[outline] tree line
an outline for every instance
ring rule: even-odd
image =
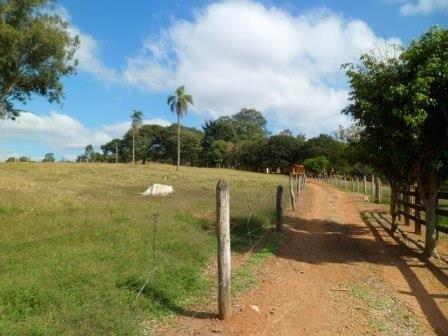
[[[100,146],[101,152],[95,152],[91,144],[85,147],[85,152],[78,156],[77,162],[118,162],[125,163],[134,161],[144,164],[149,161],[153,162],[177,164],[178,155],[177,147],[180,143],[180,164],[188,166],[213,167],[220,167],[258,171],[262,171],[266,168],[275,168],[288,167],[296,163],[305,163],[309,171],[316,173],[331,172],[338,172],[348,174],[366,174],[370,172],[368,167],[360,164],[354,165],[350,162],[350,148],[345,134],[348,130],[341,127],[338,131],[331,134],[322,134],[308,139],[302,134],[295,135],[288,129],[274,135],[267,131],[267,121],[261,112],[254,109],[243,109],[236,114],[206,121],[200,130],[193,127],[180,126],[180,142],[178,142],[178,123],[167,126],[140,124],[136,127],[134,122],[129,130],[120,138],[114,139]]]

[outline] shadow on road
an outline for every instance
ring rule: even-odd
[[[405,294],[414,295],[431,326],[438,335],[446,335],[448,328],[448,321],[434,299],[447,297],[443,295],[432,295],[424,286],[414,268],[423,266],[444,286],[448,289],[448,275],[440,268],[429,261],[421,257],[420,250],[410,248],[390,232],[390,222],[387,222],[384,213],[372,211],[363,211],[360,216],[366,225],[342,223],[317,219],[308,220],[292,217],[286,218],[288,225],[284,227],[285,240],[277,253],[278,257],[295,260],[311,264],[336,263],[349,264],[359,262],[365,262],[373,264],[393,266],[397,267],[409,285],[411,292]],[[293,244],[287,244],[293,240],[297,242]],[[420,263],[416,267],[416,261]]]

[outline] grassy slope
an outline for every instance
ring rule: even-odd
[[[219,177],[230,180],[232,225],[238,225],[232,232],[235,240],[250,230],[259,230],[251,235],[251,241],[273,223],[276,184],[286,183],[286,177],[216,169],[182,168],[179,174],[169,165],[61,164],[0,164],[0,235],[0,335],[133,335],[138,334],[140,321],[145,317],[159,317],[180,309],[209,289],[212,282],[204,276],[203,270],[215,256],[216,242],[209,229],[213,227],[215,204],[215,186]],[[152,216],[156,211],[160,214],[157,239],[156,276],[149,284],[133,309],[132,304],[151,267],[152,257],[151,249],[153,224]],[[172,184],[176,194],[163,198],[145,198],[136,195],[153,182]],[[243,239],[235,247],[235,251],[243,251],[248,241]],[[251,213],[251,220],[247,226],[247,218]]]

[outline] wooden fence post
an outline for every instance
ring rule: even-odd
[[[359,192],[359,186],[360,188],[359,182],[359,178],[357,175],[356,180],[356,184],[357,186],[356,191]]]
[[[347,190],[347,179],[345,175],[344,176],[344,189]]]
[[[419,191],[417,186],[416,188],[414,188],[416,194],[415,195],[415,204],[417,205],[421,205],[421,203]],[[418,220],[416,223],[415,221],[415,234],[420,235],[421,235],[421,224]],[[421,212],[420,209],[415,209],[415,217],[419,218],[420,220],[421,216]]]
[[[289,182],[290,196],[291,200],[292,210],[295,211],[295,197],[293,189],[293,178],[291,173],[289,177]]]
[[[377,204],[381,203],[381,180],[377,177],[375,180],[375,195],[374,199]]]
[[[372,198],[375,199],[375,177],[373,173],[371,177],[372,178],[371,183],[371,188]]]
[[[404,197],[403,197],[405,202],[408,203],[410,202],[410,194],[409,196],[410,187],[407,185],[405,189],[405,192]],[[410,221],[408,217],[406,216],[404,216],[404,222],[405,226],[409,226],[410,225]],[[408,213],[409,215],[410,211],[410,207],[408,205],[404,205],[404,212]]]
[[[277,232],[281,232],[282,230],[282,220],[283,214],[282,203],[283,187],[282,185],[278,185],[277,189],[276,206],[276,228]]]
[[[352,175],[351,180],[351,189],[353,193],[354,190],[354,179]]]
[[[297,189],[296,194],[298,197],[301,193],[302,183],[302,177],[300,174],[297,179]]]
[[[365,175],[363,177],[363,184],[364,182],[363,187],[363,192],[366,196],[367,194],[367,179]]]
[[[217,209],[216,213],[217,217],[218,235],[218,299],[219,315],[222,320],[226,320],[230,318],[232,313],[231,310],[231,263],[230,240],[230,203],[229,186],[225,180],[221,179],[217,184],[216,193],[216,199]]]

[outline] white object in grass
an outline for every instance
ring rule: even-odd
[[[174,190],[172,186],[154,183],[155,184],[150,185],[148,189],[141,193],[142,196],[165,196],[170,194],[174,192]]]

